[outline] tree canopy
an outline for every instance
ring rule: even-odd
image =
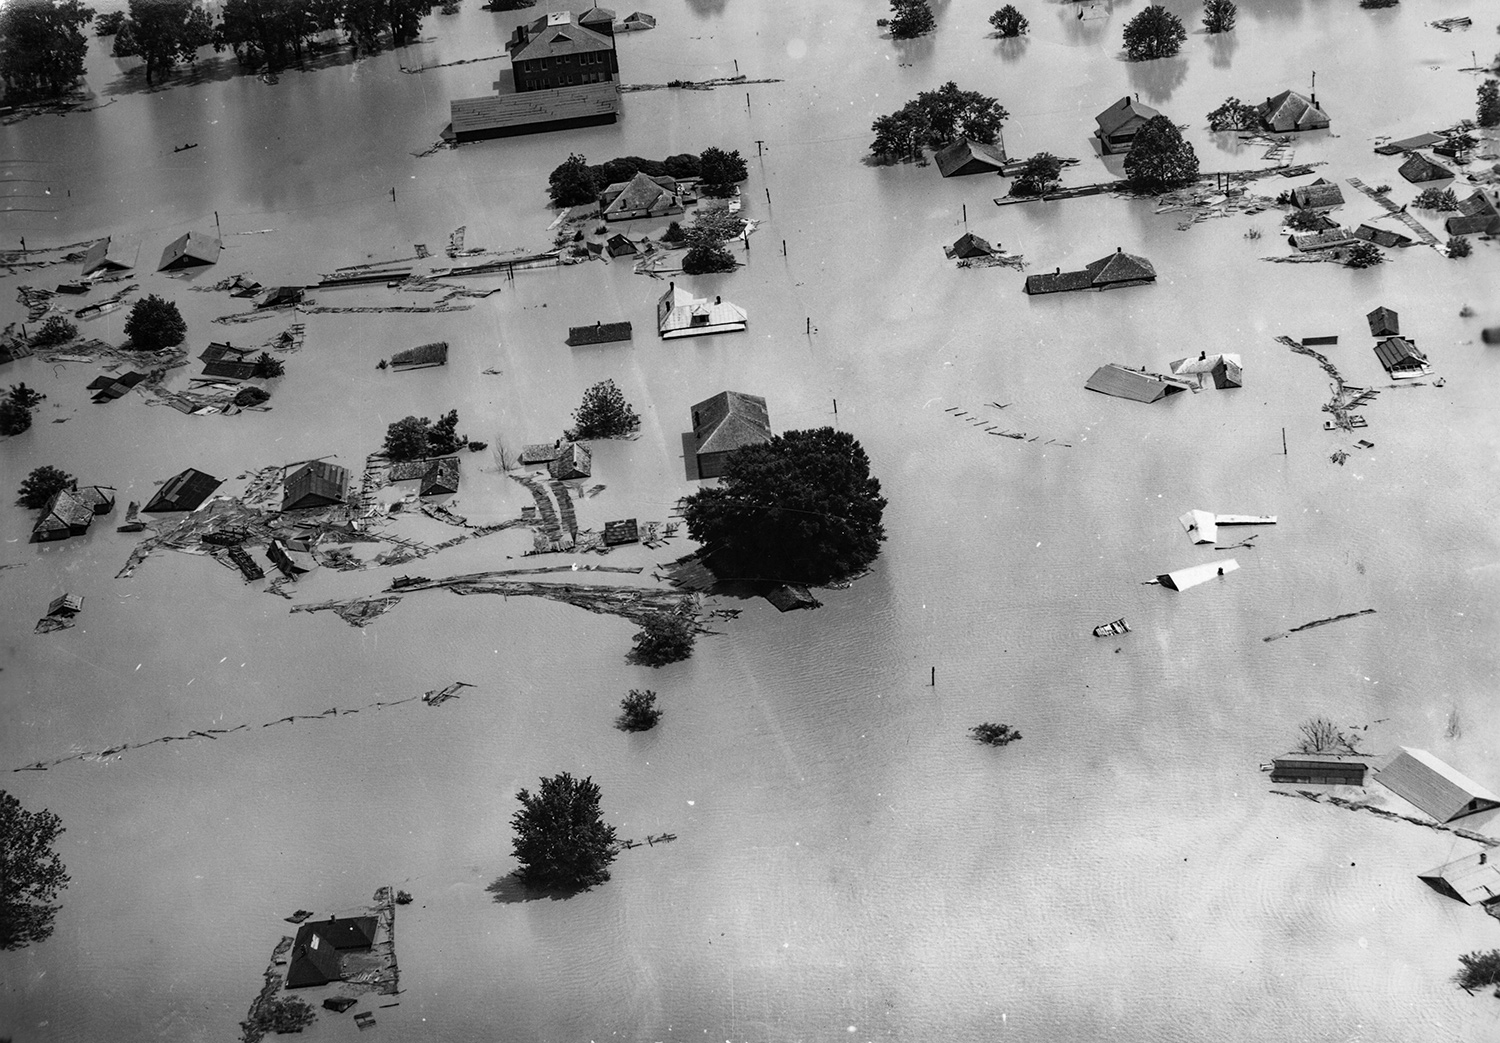
[[[731,185],[744,181],[749,175],[746,162],[737,150],[725,151],[717,147],[711,146],[700,153],[700,176],[703,183],[708,186]]]
[[[1492,127],[1500,125],[1500,83],[1494,80],[1486,80],[1477,89],[1477,124],[1482,127]],[[1497,58],[1497,66],[1500,66],[1500,58]]]
[[[384,443],[384,450],[388,458],[396,461],[411,460],[454,453],[467,444],[467,438],[457,435],[458,412],[451,410],[434,422],[425,417],[408,416],[389,425]]]
[[[683,257],[683,270],[685,274],[692,275],[729,272],[734,270],[739,265],[730,252],[720,243],[699,243],[691,246]]]
[[[1245,103],[1234,97],[1229,97],[1220,107],[1209,113],[1207,117],[1209,128],[1214,131],[1244,130],[1258,127],[1261,123],[1259,112],[1255,106]]]
[[[54,466],[44,465],[32,470],[19,486],[17,504],[28,509],[40,509],[45,506],[55,493],[64,489],[75,489],[77,484],[76,479],[71,475]]]
[[[573,153],[549,174],[549,196],[553,207],[566,207],[594,203],[603,187],[593,168],[589,167],[586,158],[580,154]]]
[[[1062,166],[1062,160],[1051,153],[1041,152],[1028,158],[1014,178],[1008,194],[1014,196],[1036,196],[1043,195],[1057,187]]]
[[[615,724],[619,730],[631,732],[648,731],[660,721],[663,712],[656,706],[656,693],[651,690],[642,690],[632,689],[621,702],[621,713],[617,718]]]
[[[683,615],[665,612],[656,612],[646,618],[633,640],[635,645],[626,658],[632,663],[656,668],[691,658],[696,635],[692,618]]]
[[[186,325],[176,304],[153,294],[134,303],[124,326],[124,331],[134,347],[143,350],[155,350],[180,344],[185,339]]]
[[[1004,38],[1015,38],[1026,34],[1029,28],[1029,22],[1013,4],[1007,4],[990,15],[989,23],[994,30],[997,37]]]
[[[604,822],[600,808],[600,788],[589,778],[575,779],[567,772],[542,780],[536,794],[522,788],[516,795],[523,807],[512,816],[513,853],[521,865],[516,876],[529,887],[569,890],[587,889],[610,880],[609,866],[617,855],[615,829]]]
[[[1145,192],[1163,191],[1184,186],[1198,180],[1199,162],[1192,145],[1185,141],[1177,128],[1167,117],[1159,115],[1147,121],[1137,134],[1123,164],[1126,176],[1134,190]]]
[[[877,118],[871,126],[877,135],[869,148],[874,154],[916,158],[924,148],[939,148],[961,137],[978,142],[993,144],[1009,114],[996,99],[974,92],[959,89],[954,81],[950,81],[935,90],[923,92],[895,113]]]
[[[9,91],[20,97],[60,95],[84,72],[88,41],[80,29],[94,17],[94,11],[75,0],[12,0],[0,8],[0,75]]]
[[[78,326],[61,315],[50,315],[30,338],[33,347],[51,347],[74,339],[78,334]]]
[[[242,65],[253,67],[264,62],[274,69],[283,67],[293,60],[300,62],[303,58],[304,47],[319,33],[336,28],[342,4],[337,0],[224,0],[221,10],[221,19],[214,31],[213,45],[216,51],[229,47]]]
[[[640,427],[640,419],[611,378],[594,384],[585,391],[580,405],[573,413],[575,426],[570,436],[579,439],[616,438],[632,433]]]
[[[1237,15],[1237,7],[1233,0],[1205,0],[1203,23],[1206,32],[1213,34],[1231,31],[1235,26]]]
[[[825,428],[785,432],[764,444],[743,447],[730,455],[720,487],[703,489],[686,499],[685,516],[690,535],[703,546],[703,560],[719,577],[816,584],[844,578],[867,568],[877,557],[885,535],[881,520],[886,501],[880,494],[880,482],[869,474],[869,459],[858,442],[848,433]]]
[[[19,434],[29,429],[32,423],[32,410],[43,397],[22,382],[10,387],[0,403],[0,434],[7,435]]]
[[[1160,5],[1151,5],[1146,7],[1127,23],[1124,30],[1124,42],[1128,59],[1134,61],[1148,60],[1172,56],[1178,53],[1181,45],[1187,38],[1186,30],[1179,18]]]
[[[58,817],[46,809],[36,812],[28,812],[16,798],[0,789],[0,949],[15,950],[46,939],[53,931],[55,916],[60,907],[54,901],[71,880],[53,846],[64,829]]]
[[[164,73],[181,61],[194,61],[199,48],[214,42],[214,28],[208,12],[192,0],[129,0],[129,16],[116,32],[113,53],[116,57],[137,56],[144,60],[147,85],[151,84],[155,74]]]
[[[891,0],[892,14],[888,24],[891,35],[894,39],[911,39],[933,31],[936,27],[934,16],[925,0]]]

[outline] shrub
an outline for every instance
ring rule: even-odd
[[[143,350],[155,350],[180,344],[185,337],[186,325],[176,304],[154,295],[150,295],[133,305],[123,329],[135,348]]]
[[[970,729],[970,734],[976,741],[991,746],[1002,747],[1010,743],[1021,739],[1022,735],[1008,725],[987,722],[975,726]]]
[[[683,259],[683,269],[686,274],[693,275],[734,271],[738,264],[732,255],[720,243],[698,243],[689,249]]]
[[[1286,226],[1296,231],[1317,231],[1329,226],[1330,221],[1317,211],[1308,209],[1300,209],[1292,212],[1285,220]]]
[[[250,407],[262,404],[270,399],[270,393],[262,388],[250,385],[239,390],[234,397],[233,404],[242,407]]]
[[[71,475],[51,465],[44,465],[33,470],[23,481],[18,491],[17,503],[25,509],[42,509],[59,490],[76,488],[76,479]]]
[[[672,221],[661,237],[662,242],[667,243],[678,243],[685,240],[686,234],[678,221]]]
[[[1206,32],[1213,34],[1231,31],[1235,26],[1237,15],[1237,8],[1233,0],[1205,0],[1203,24]]]
[[[316,1016],[313,1008],[306,1002],[296,997],[272,998],[258,1006],[249,1019],[241,1023],[244,1040],[260,1040],[267,1032],[284,1033],[299,1033],[314,1021]]]
[[[657,612],[647,617],[643,623],[641,629],[634,637],[634,647],[627,657],[631,663],[655,668],[691,658],[695,637],[695,630],[691,618],[680,614]]]
[[[32,423],[32,410],[44,397],[23,383],[11,387],[4,399],[0,401],[0,434],[9,435],[19,434],[29,429]]]
[[[285,371],[284,362],[267,352],[262,352],[256,359],[254,363],[254,373],[256,377],[271,378],[282,376]]]
[[[397,461],[419,459],[430,456],[446,455],[455,452],[465,444],[466,440],[457,434],[458,413],[453,409],[434,423],[425,417],[408,416],[389,425],[384,444],[384,450],[389,459]]]
[[[1123,36],[1127,57],[1132,61],[1150,60],[1176,55],[1188,35],[1180,19],[1160,5],[1151,5],[1146,7],[1127,23]]]
[[[1344,262],[1346,266],[1354,268],[1366,268],[1382,263],[1385,259],[1383,254],[1374,244],[1367,242],[1360,242],[1351,248]]]
[[[1008,4],[991,14],[988,22],[995,31],[995,35],[1001,38],[1015,38],[1027,33],[1029,26],[1029,22],[1014,5]]]
[[[1478,87],[1477,119],[1478,125],[1482,127],[1492,127],[1500,125],[1500,83],[1494,80],[1487,80]]]
[[[630,434],[640,427],[640,419],[611,378],[592,385],[585,392],[580,405],[573,413],[575,427],[570,436],[578,439],[615,438]]]
[[[1061,160],[1050,153],[1042,152],[1028,158],[1014,179],[1009,191],[1012,196],[1036,196],[1043,195],[1057,187],[1062,166]]]
[[[723,207],[705,207],[698,210],[692,225],[685,234],[688,241],[696,245],[714,245],[721,244],[742,234],[746,226],[745,219]]]
[[[1459,205],[1457,197],[1451,188],[1441,190],[1434,188],[1428,188],[1421,191],[1414,199],[1412,205],[1422,209],[1430,209],[1440,211],[1456,211]]]
[[[1471,990],[1500,983],[1500,949],[1484,952],[1475,952],[1458,957],[1462,968],[1453,978],[1460,987]]]
[[[658,723],[662,715],[662,711],[656,707],[656,695],[654,691],[632,689],[620,703],[622,711],[616,721],[616,727],[622,731],[635,732],[649,730]]]
[[[33,347],[47,347],[64,343],[77,337],[78,330],[76,325],[62,316],[55,315],[47,318],[30,340]]]
[[[926,0],[891,0],[892,16],[888,21],[889,30],[893,39],[911,39],[933,31],[935,27],[935,20]]]
[[[1447,242],[1447,256],[1454,259],[1468,257],[1472,252],[1472,244],[1466,236],[1460,235],[1455,235]]]

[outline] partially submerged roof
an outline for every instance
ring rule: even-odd
[[[458,458],[451,456],[433,460],[421,477],[419,496],[429,496],[456,493],[460,484],[460,468]]]
[[[606,522],[603,532],[603,542],[608,546],[637,542],[639,538],[638,519],[630,518],[621,520]]]
[[[1398,173],[1411,183],[1422,183],[1440,180],[1450,179],[1454,176],[1452,171],[1413,151],[1398,168]]]
[[[1222,560],[1193,566],[1157,576],[1157,582],[1168,589],[1183,591],[1239,569],[1236,559],[1222,559]]]
[[[611,257],[634,254],[638,253],[638,249],[635,243],[622,233],[616,233],[607,240],[604,247]]]
[[[425,344],[398,352],[392,355],[389,365],[394,369],[403,369],[446,365],[449,347],[447,342],[439,341]]]
[[[1095,116],[1099,132],[1105,136],[1110,136],[1134,121],[1143,123],[1159,115],[1159,111],[1126,95]]]
[[[1294,204],[1301,208],[1322,209],[1342,205],[1345,201],[1338,185],[1321,177],[1308,185],[1294,188],[1291,193]]]
[[[222,484],[222,480],[193,468],[188,468],[163,484],[156,494],[142,510],[148,513],[162,513],[193,510],[200,505]]]
[[[193,232],[187,232],[165,247],[157,271],[178,270],[196,266],[210,265],[217,262],[222,248],[220,240]]]
[[[557,443],[541,443],[539,444],[526,444],[522,446],[518,459],[521,464],[537,464],[548,463],[558,458],[561,453],[561,445]]]
[[[237,380],[245,380],[250,379],[256,375],[256,364],[249,361],[232,361],[226,358],[205,363],[202,375],[204,376]]]
[[[1427,132],[1408,138],[1390,142],[1374,149],[1376,153],[1384,155],[1394,155],[1434,145],[1446,140],[1443,135]]]
[[[206,362],[212,362],[224,360],[233,361],[248,361],[255,353],[256,349],[235,347],[227,343],[219,342],[211,342],[198,358]]]
[[[594,29],[574,22],[568,11],[553,12],[527,26],[518,27],[508,46],[511,61],[514,62],[612,49],[610,38]]]
[[[762,397],[734,391],[724,391],[693,406],[691,412],[696,454],[729,452],[746,446],[769,443],[772,437],[766,400]]]
[[[366,916],[304,923],[299,929],[292,948],[286,980],[287,988],[321,985],[339,979],[341,974],[340,950],[368,949],[373,943],[376,917]]]
[[[1480,851],[1419,874],[1418,878],[1447,896],[1471,905],[1483,905],[1500,899],[1500,866],[1489,851]]]
[[[1154,402],[1166,396],[1191,389],[1186,382],[1161,375],[1128,368],[1118,364],[1106,364],[1098,368],[1084,384],[1087,389],[1108,395],[1147,403]]]
[[[1122,248],[1117,248],[1116,253],[1086,265],[1085,269],[1090,275],[1092,285],[1097,288],[1106,288],[1113,285],[1131,285],[1155,280],[1156,274],[1150,261],[1141,256],[1124,253]]]
[[[62,489],[53,494],[41,512],[33,528],[33,536],[43,536],[50,533],[73,532],[87,529],[92,523],[95,513],[92,503],[80,497],[72,489]]]
[[[678,206],[676,180],[667,175],[651,176],[638,170],[629,181],[610,185],[603,192],[601,198],[607,201],[603,210],[604,216],[655,210],[663,211]]]
[[[1399,335],[1400,331],[1399,322],[1399,314],[1393,309],[1383,306],[1378,306],[1366,315],[1371,335],[1376,337],[1393,336]]]
[[[821,607],[821,603],[806,586],[782,584],[768,591],[764,596],[778,611],[785,612],[800,609],[812,609]]]
[[[551,124],[581,125],[589,122],[612,123],[616,119],[620,104],[620,96],[614,81],[601,82],[517,93],[494,94],[475,98],[451,100],[450,105],[450,129],[453,137],[459,140],[528,132],[528,128],[544,129]]]
[[[1316,105],[1315,99],[1287,90],[1270,98],[1262,105],[1256,107],[1264,123],[1273,130],[1280,133],[1327,128],[1331,122],[1327,113]]]
[[[1351,233],[1354,237],[1387,249],[1408,246],[1415,242],[1410,237],[1392,230],[1378,228],[1366,223],[1362,223]]]
[[[1388,370],[1395,368],[1412,368],[1426,365],[1427,361],[1425,354],[1420,351],[1412,341],[1400,336],[1392,336],[1379,341],[1374,347],[1374,351],[1383,366]]]
[[[284,477],[282,510],[286,511],[312,507],[332,506],[343,503],[349,489],[349,471],[345,468],[324,460],[315,460],[304,464]]]
[[[684,289],[676,287],[674,281],[658,301],[657,309],[659,334],[663,339],[671,339],[724,332],[742,331],[747,328],[747,315],[744,309],[716,297],[711,301],[706,298],[696,298]]]
[[[65,593],[50,602],[47,613],[48,616],[71,616],[82,610],[84,600],[83,596]]]
[[[563,446],[557,458],[549,463],[549,471],[553,478],[563,481],[589,477],[591,473],[591,448],[585,443],[571,442]]]
[[[961,236],[950,246],[945,248],[945,255],[949,258],[965,258],[993,256],[996,252],[995,248],[986,240],[972,233],[967,232]]]
[[[1313,252],[1350,245],[1357,241],[1349,231],[1341,227],[1336,227],[1322,231],[1294,234],[1289,237],[1292,246],[1303,252]]]
[[[1500,807],[1500,797],[1424,750],[1401,747],[1395,759],[1376,773],[1377,781],[1440,822],[1448,822],[1463,816]]]
[[[1219,514],[1195,509],[1184,513],[1178,520],[1194,543],[1214,543],[1218,540],[1217,527],[1223,525],[1276,524],[1277,516],[1260,516]]]
[[[1205,377],[1210,378],[1217,389],[1242,387],[1242,360],[1239,354],[1213,354],[1201,353],[1197,359],[1178,359],[1169,365],[1173,375],[1196,380],[1201,387]]]
[[[629,321],[608,323],[598,322],[591,326],[570,327],[567,343],[572,346],[600,344],[631,340],[633,327]]]
[[[102,272],[117,271],[130,269],[134,263],[133,251],[127,252],[126,244],[114,242],[110,236],[94,241],[86,253],[80,274],[86,276]]]
[[[975,142],[962,137],[935,152],[933,159],[942,177],[965,176],[986,173],[998,173],[1006,161],[1004,149],[997,145]]]

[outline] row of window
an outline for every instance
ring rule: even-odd
[[[598,51],[594,52],[584,52],[578,55],[578,64],[582,65],[607,63],[609,59],[609,52]],[[559,68],[570,61],[573,56],[569,55],[561,55],[556,58]],[[548,65],[548,58],[537,59],[536,66],[539,70],[546,70]]]
[[[610,72],[595,71],[586,73],[559,73],[556,78],[558,86],[585,84],[611,80]]]

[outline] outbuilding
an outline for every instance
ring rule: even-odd
[[[1410,183],[1424,183],[1454,178],[1453,172],[1418,153],[1412,152],[1398,168],[1398,173]]]
[[[631,518],[621,520],[606,522],[603,533],[603,541],[606,546],[613,546],[639,542],[639,532],[637,519]]]
[[[1392,377],[1417,377],[1427,372],[1429,367],[1427,358],[1412,341],[1397,335],[1380,340],[1374,347],[1374,351],[1382,365]]]
[[[639,252],[634,242],[621,233],[615,233],[604,243],[604,250],[612,258],[629,255],[633,255]]]
[[[712,301],[706,298],[695,298],[687,290],[676,287],[674,281],[658,301],[657,309],[659,336],[663,339],[676,339],[730,332],[744,331],[747,327],[747,314],[745,310],[716,296]]]
[[[1369,765],[1366,759],[1341,754],[1292,752],[1273,759],[1271,782],[1281,784],[1314,784],[1364,786]]]
[[[1298,208],[1321,211],[1340,206],[1345,202],[1341,190],[1337,184],[1320,177],[1309,185],[1294,188],[1291,192],[1292,201]]]
[[[315,460],[304,464],[284,476],[281,511],[342,505],[347,498],[349,486],[349,473],[346,468],[323,460]]]
[[[1394,759],[1375,773],[1377,781],[1441,823],[1449,822],[1461,817],[1500,807],[1500,797],[1424,750],[1400,747]]]
[[[222,484],[222,480],[193,468],[189,468],[165,482],[143,509],[144,513],[163,513],[193,510],[199,506]]]
[[[1500,899],[1500,866],[1490,852],[1483,850],[1420,874],[1418,878],[1440,893],[1469,905],[1488,905]]]
[[[418,496],[425,497],[456,493],[460,484],[460,471],[459,460],[455,455],[434,460],[421,477]]]
[[[1130,368],[1117,364],[1107,364],[1098,368],[1084,384],[1087,389],[1114,397],[1119,397],[1139,402],[1150,403],[1183,391],[1191,390],[1191,385],[1185,381]]]
[[[553,478],[562,481],[591,477],[591,452],[587,443],[571,442],[563,446],[558,457],[549,463],[549,472]]]
[[[1366,315],[1371,335],[1375,337],[1383,337],[1396,336],[1400,335],[1399,314],[1394,310],[1384,306],[1379,306]]]
[[[966,176],[988,173],[998,174],[1008,160],[1002,146],[971,141],[961,137],[955,141],[937,151],[933,158],[942,177]]]

